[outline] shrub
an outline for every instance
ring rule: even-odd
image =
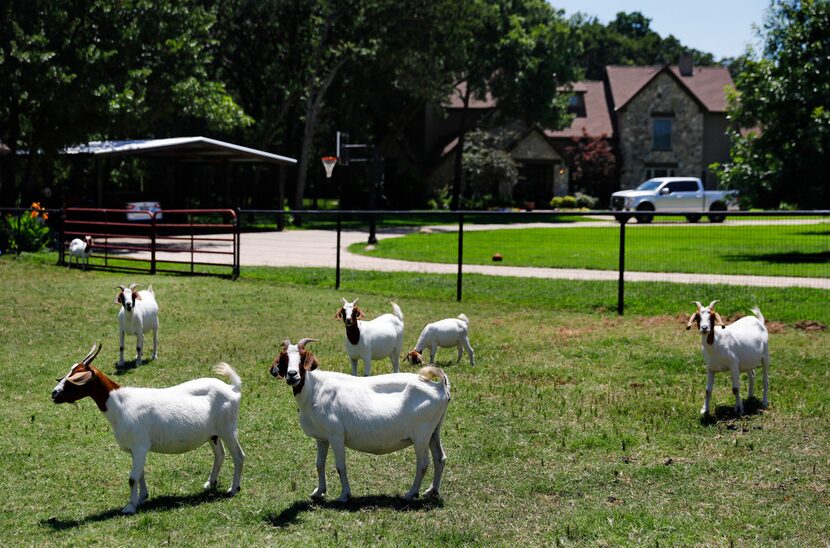
[[[7,215],[1,228],[4,233],[0,238],[0,242],[7,242],[9,251],[38,252],[44,250],[49,241],[49,229],[46,223],[49,214],[41,208],[39,203],[35,202],[31,204],[32,211],[23,213],[19,216],[15,215]]]
[[[598,202],[598,199],[592,196],[579,192],[575,194],[576,207],[581,208],[591,209],[595,208]]]
[[[564,196],[557,196],[553,197],[550,203],[550,206],[555,209],[573,209],[577,207],[577,199],[573,196],[568,195]]]

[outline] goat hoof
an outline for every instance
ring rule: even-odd
[[[239,492],[241,490],[241,486],[232,487],[230,488],[226,491],[226,495],[232,496]]]
[[[766,409],[769,407],[769,403],[767,400],[763,400],[761,403],[761,407],[764,409]]]
[[[136,513],[136,507],[131,504],[129,504],[122,509],[121,513],[125,515],[132,515]]]
[[[440,496],[438,491],[430,487],[423,493],[422,498],[426,499],[427,498],[436,498]]]
[[[316,489],[310,494],[310,498],[318,500],[320,499],[324,499],[326,495],[326,491],[319,491]]]
[[[140,495],[138,504],[140,505],[144,503],[148,498],[148,494],[143,494],[145,495]]]
[[[417,492],[413,493],[409,492],[402,498],[407,501],[411,501],[418,497],[418,493]]]
[[[206,490],[212,490],[216,488],[217,484],[217,482],[206,481],[203,487]]]
[[[343,503],[347,503],[350,497],[350,495],[348,494],[343,494],[345,495],[341,495],[336,501],[336,502]]]

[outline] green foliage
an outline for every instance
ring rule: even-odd
[[[683,53],[690,53],[696,65],[714,65],[714,59],[711,54],[699,51],[683,45],[672,34],[664,38],[650,28],[651,20],[639,12],[619,12],[614,20],[604,26],[598,19],[579,13],[571,18],[570,23],[578,34],[582,47],[575,64],[585,70],[585,78],[592,80],[602,80],[605,76],[605,66],[610,65],[651,65],[676,64]]]
[[[574,198],[575,196],[576,207],[580,208],[591,209],[595,208],[599,200],[595,197],[580,192],[576,192]]]
[[[550,206],[555,209],[572,209],[576,208],[578,203],[576,197],[569,195],[564,196],[555,196],[551,199]]]
[[[574,144],[567,150],[571,156],[572,174],[573,184],[583,192],[599,197],[603,204],[607,205],[614,186],[617,181],[617,160],[605,135],[593,137],[588,135],[583,127],[583,135],[579,138],[573,138]]]
[[[722,183],[729,188],[736,188],[751,199],[755,207],[776,207],[782,202],[796,204],[802,208],[830,208],[830,189],[825,175],[830,171],[830,110],[827,105],[830,94],[830,3],[826,0],[775,0],[771,5],[762,35],[765,42],[762,57],[747,59],[735,82],[736,90],[729,94],[729,117],[733,121],[732,146],[729,163],[716,167]],[[747,128],[758,128],[753,131],[741,131]]]
[[[19,216],[8,214],[3,219],[3,223],[0,227],[0,249],[6,249],[10,251],[27,252],[40,252],[47,247],[50,237],[50,230],[46,224],[44,216],[33,211],[32,213],[26,212]]]
[[[518,166],[506,149],[510,143],[515,142],[518,136],[515,132],[503,130],[477,130],[468,134],[464,146],[463,162],[468,175],[466,179],[468,187],[467,193],[473,200],[485,196],[489,196],[488,203],[480,204],[484,208],[490,205],[494,205],[491,201],[495,201],[504,206],[511,201],[513,188],[518,181]],[[474,208],[472,203],[468,202],[467,207]]]

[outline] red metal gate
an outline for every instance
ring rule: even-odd
[[[120,270],[190,274],[228,274],[235,279],[239,274],[239,225],[236,213],[233,209],[185,209],[150,211],[129,209],[85,208],[66,208],[64,212],[62,244],[60,248],[60,263],[65,265],[67,244],[74,238],[93,237],[90,265],[96,268]]]

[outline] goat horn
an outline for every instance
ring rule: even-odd
[[[343,304],[348,304],[348,302],[345,298],[341,297],[341,300]]]
[[[360,298],[357,298],[350,304],[355,305],[356,305],[359,299]]]
[[[709,304],[708,308],[711,310],[713,309],[715,305],[720,301],[718,300],[714,300]]]
[[[132,290],[136,287],[140,285],[141,284],[134,283],[129,286],[129,289]]]
[[[286,351],[288,351],[287,350],[291,343],[290,344],[290,339],[286,339],[283,343],[283,350]]]
[[[305,344],[309,343],[310,342],[318,342],[319,340],[320,339],[307,338],[303,338],[298,341],[297,345],[300,350],[304,349]]]
[[[698,301],[691,301],[692,303],[696,305],[698,310],[702,309],[703,308],[702,304]]]
[[[113,287],[119,289],[122,291],[126,288],[125,287],[121,285],[117,285]]]
[[[96,358],[102,347],[101,343],[97,343],[99,344],[94,344],[88,355],[81,362],[86,366],[90,365],[92,361]]]

